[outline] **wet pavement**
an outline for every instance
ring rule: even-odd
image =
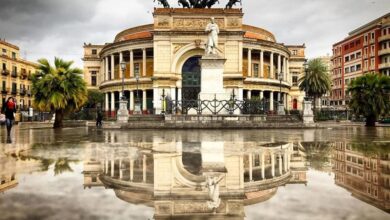
[[[6,144],[4,127],[0,132],[0,219],[389,219],[390,205],[390,128],[369,129],[362,127],[350,127],[315,130],[205,130],[166,131],[146,130],[113,131],[82,128],[73,128],[56,131],[51,129],[19,130],[16,126],[12,135],[12,144]]]

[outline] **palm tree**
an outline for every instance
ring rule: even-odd
[[[63,125],[63,119],[65,114],[79,109],[87,100],[87,91],[86,84],[80,75],[84,72],[80,69],[71,67],[73,63],[72,61],[65,61],[55,57],[54,67],[50,65],[49,61],[46,59],[42,59],[38,60],[39,65],[37,73],[32,76],[32,93],[34,97],[34,106],[41,111],[50,111],[55,113],[55,117],[54,128],[61,128]]]
[[[316,102],[318,98],[320,98],[329,91],[331,90],[331,80],[328,71],[327,67],[321,59],[317,58],[309,61],[308,63],[308,67],[306,71],[305,76],[299,79],[299,83],[300,83],[299,87],[301,91],[305,91],[307,96],[313,97],[314,105],[314,112],[316,112]]]
[[[357,115],[362,115],[366,117],[366,126],[374,126],[379,116],[387,114],[390,110],[390,77],[376,73],[370,73],[363,76],[357,78],[351,82],[347,91],[350,95],[350,99],[349,106],[353,112]]]

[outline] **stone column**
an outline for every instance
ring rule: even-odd
[[[119,179],[122,180],[123,178],[122,162],[122,159],[120,159],[119,162]]]
[[[107,82],[110,78],[109,73],[109,62],[108,57],[105,57],[104,61],[105,59],[105,79]]]
[[[249,181],[252,182],[253,180],[253,155],[251,154],[247,155],[249,156]]]
[[[282,156],[280,152],[278,156],[279,156],[279,175],[282,175],[283,174],[282,169],[282,165],[283,167],[282,162]]]
[[[143,55],[143,67],[142,76],[146,76],[146,57],[147,59],[146,54],[146,48],[144,48],[142,49]]]
[[[252,50],[250,49],[248,49],[248,77],[252,77]]]
[[[111,80],[114,80],[115,78],[115,57],[113,53],[111,56]]]
[[[176,101],[176,88],[171,88],[170,91],[171,99],[172,101]]]
[[[273,91],[270,91],[270,111],[274,111],[274,102]]]
[[[109,162],[109,161],[106,157],[105,162],[105,174],[108,174],[109,170],[108,172]]]
[[[130,50],[130,77],[134,77],[134,54],[133,50]]]
[[[113,92],[111,92],[111,109],[109,110],[114,111],[115,111],[115,93]]]
[[[269,78],[272,79],[274,79],[274,75],[275,77],[274,72],[274,54],[275,53],[271,52],[270,57],[270,74]]]
[[[111,177],[114,177],[114,173],[115,169],[114,171],[115,165],[115,161],[114,157],[112,157],[111,162]]]
[[[277,59],[278,64],[276,65],[278,65],[277,69],[278,67],[277,72],[278,78],[279,80],[279,75],[282,71],[281,66],[281,56],[282,55],[278,54],[278,61]]]
[[[132,89],[130,92],[130,111],[134,111],[134,92]]]
[[[264,97],[264,91],[260,90],[260,99],[261,101]]]
[[[130,182],[133,182],[134,178],[134,160],[132,159],[130,159]]]
[[[237,99],[242,101],[243,99],[243,88],[238,88],[238,90]]]
[[[143,155],[143,182],[146,183],[146,178],[147,180],[146,174],[147,176],[146,169],[146,155]]]
[[[261,176],[264,181],[265,178],[265,161],[264,152],[262,152],[261,155]]]
[[[283,169],[284,167],[284,172],[287,172],[287,152],[284,152],[283,161],[284,166]]]
[[[143,92],[143,97],[142,95],[143,101],[142,99],[143,103],[143,105],[142,103],[143,107],[142,110],[145,111],[147,110],[147,96],[146,98],[147,94],[146,90],[141,91]]]
[[[177,93],[178,98],[177,98],[179,102],[182,100],[182,88],[178,88],[178,95]]]
[[[278,98],[277,96],[278,100],[276,101],[280,102],[281,101],[282,93],[278,92],[277,95],[278,93]]]
[[[292,80],[290,74],[290,68],[289,59],[287,59],[286,66],[287,71],[286,69],[286,74],[287,80],[285,80],[289,83],[291,83]]]
[[[109,111],[109,94],[107,91],[105,94],[105,111]]]
[[[288,81],[287,74],[287,59],[285,56],[283,60],[284,62],[283,61],[283,66],[284,72],[283,70],[284,74],[284,80],[283,81],[287,82]]]
[[[264,51],[261,50],[260,53],[260,77],[263,78],[264,78]]]
[[[251,90],[248,90],[247,93],[247,99],[250,100],[251,98]]]
[[[275,177],[275,156],[273,152],[271,152],[271,173],[272,177]]]

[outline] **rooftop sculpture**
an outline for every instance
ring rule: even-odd
[[[184,8],[209,8],[213,7],[216,3],[220,3],[220,1],[218,0],[178,0],[178,5]],[[229,0],[229,1],[226,6],[226,8],[230,9],[238,3],[238,2],[242,4],[242,0]],[[158,2],[158,4],[160,4],[165,8],[170,8],[170,3],[169,5],[168,0],[157,0]],[[153,1],[156,2],[156,0]]]

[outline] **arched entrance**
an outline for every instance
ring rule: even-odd
[[[194,56],[190,58],[189,58],[184,64],[182,68],[182,99],[185,100],[197,100],[199,94],[201,90],[201,77],[200,56]]]
[[[297,110],[298,108],[298,103],[297,99],[294,99],[293,102],[293,110]]]

